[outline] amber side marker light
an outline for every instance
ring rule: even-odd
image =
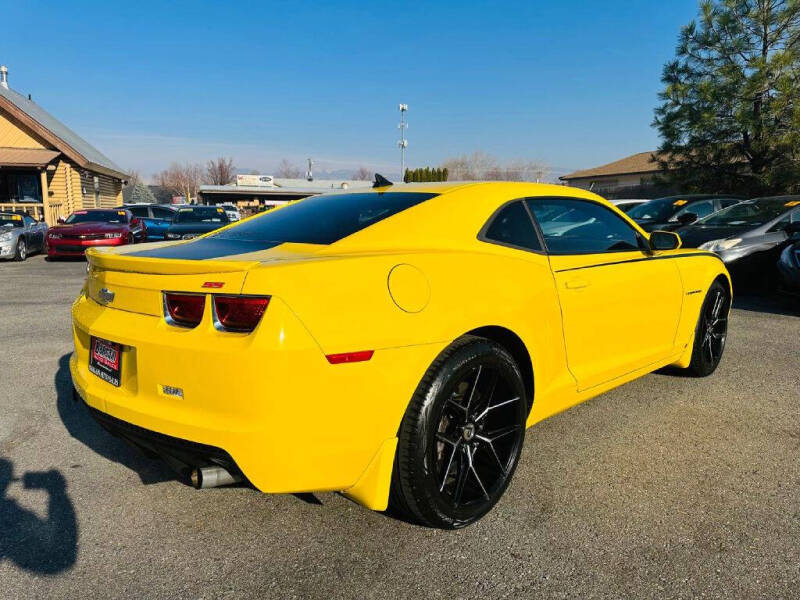
[[[340,364],[358,362],[362,362],[370,360],[374,354],[374,350],[369,350],[365,351],[361,351],[346,353],[326,355],[326,358],[330,364]]]

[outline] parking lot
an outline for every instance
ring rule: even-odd
[[[148,459],[100,429],[71,397],[67,363],[71,347],[69,308],[86,275],[84,262],[50,263],[36,255],[24,263],[0,263],[0,349],[0,578],[3,598],[119,598],[316,597],[402,598],[525,597],[637,597],[786,598],[800,595],[800,303],[784,298],[740,297],[734,303],[726,354],[715,376],[694,380],[669,373],[651,374],[531,428],[515,480],[497,508],[478,524],[456,533],[426,529],[361,508],[338,494],[266,496],[244,486],[198,491],[176,480],[164,464]]]

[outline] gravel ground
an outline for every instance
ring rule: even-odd
[[[81,286],[86,263],[47,263],[38,255],[25,262],[0,264],[0,587],[1,598],[199,598],[260,597],[446,598],[481,597],[799,598],[800,586],[800,304],[785,299],[737,298],[725,357],[715,376],[700,380],[654,373],[541,423],[529,431],[521,463],[510,489],[495,510],[478,524],[456,533],[430,530],[366,510],[335,494],[267,496],[245,487],[197,491],[177,481],[159,461],[150,461],[97,427],[82,408],[71,401],[67,360],[71,349],[69,307]]]

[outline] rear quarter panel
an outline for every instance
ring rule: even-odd
[[[518,335],[526,345],[531,356],[538,393],[551,384],[564,369],[565,361],[559,306],[552,275],[546,256],[479,242],[486,251],[431,251],[343,257],[261,267],[249,272],[242,291],[248,294],[270,294],[280,297],[297,315],[326,354],[447,343],[476,328],[487,326],[505,327]],[[396,305],[389,288],[389,274],[396,265],[411,265],[422,273],[429,287],[429,300],[419,312],[409,312]],[[415,375],[418,382],[424,371]]]

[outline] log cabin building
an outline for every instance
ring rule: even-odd
[[[122,204],[122,187],[128,176],[121,168],[33,101],[30,97],[14,91],[8,84],[8,69],[0,65],[0,211],[23,211],[52,225],[75,210],[99,207],[114,207]]]

